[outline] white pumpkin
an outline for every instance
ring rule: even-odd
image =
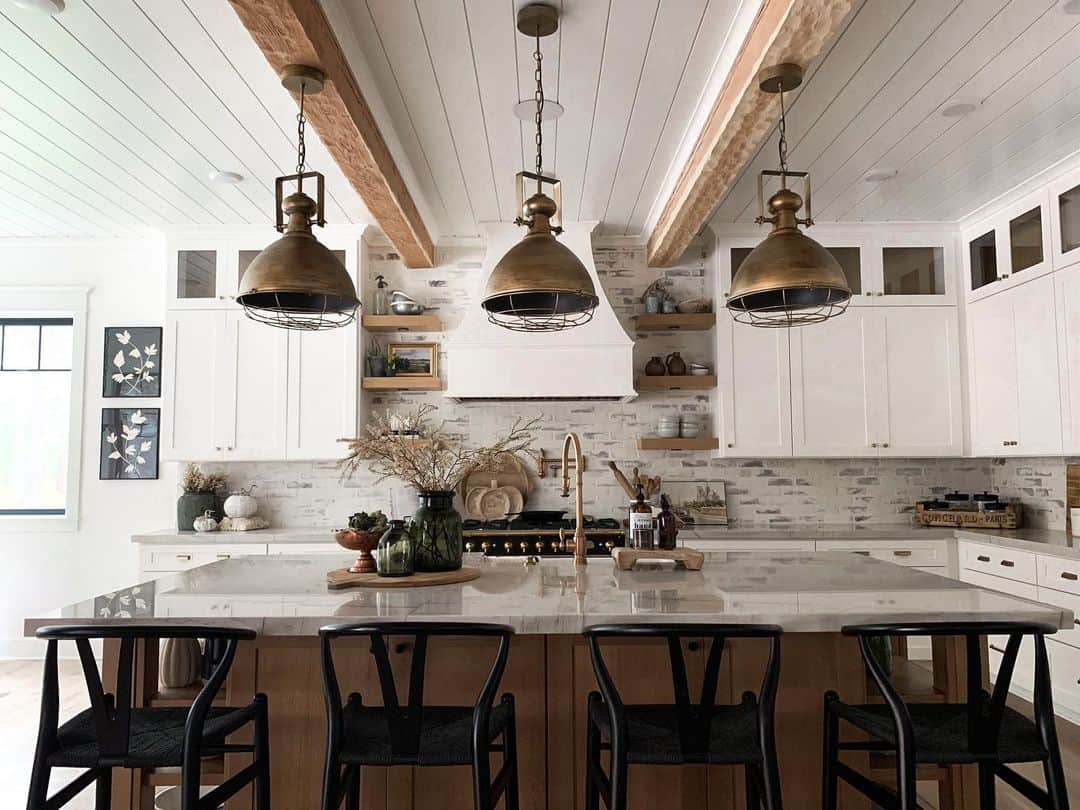
[[[224,503],[224,513],[230,518],[246,518],[251,517],[257,514],[258,506],[257,500],[250,493],[252,488],[232,493],[227,497]]]
[[[217,531],[218,527],[218,523],[211,510],[206,510],[203,515],[198,517],[193,520],[193,528],[198,533],[205,533]]]

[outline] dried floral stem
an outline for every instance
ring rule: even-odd
[[[421,405],[416,410],[403,415],[395,415],[388,411],[373,415],[360,437],[341,440],[348,444],[349,454],[341,463],[343,480],[350,480],[365,463],[378,476],[376,484],[392,477],[400,479],[419,491],[453,491],[465,477],[476,470],[497,470],[506,456],[528,449],[534,440],[533,433],[539,425],[540,417],[525,421],[518,418],[504,436],[489,446],[466,449],[460,436],[446,432],[444,422],[434,427],[428,418],[437,408],[431,405]]]

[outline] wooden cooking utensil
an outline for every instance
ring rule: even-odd
[[[631,484],[624,474],[620,471],[617,465],[614,461],[609,461],[608,465],[612,472],[616,480],[620,485],[626,494],[632,499],[636,498],[636,489]]]

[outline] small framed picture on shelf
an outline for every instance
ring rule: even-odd
[[[686,525],[728,525],[728,516],[726,500],[726,484],[722,481],[689,480],[683,481],[673,481],[665,480],[662,487],[670,499],[674,513]]]
[[[103,385],[102,396],[106,398],[156,398],[161,396],[161,359],[162,327],[106,327],[104,338]]]
[[[387,350],[388,366],[395,376],[434,377],[438,376],[437,362],[438,358],[438,343],[389,343]]]

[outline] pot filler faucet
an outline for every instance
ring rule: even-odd
[[[570,478],[569,457],[570,444],[574,444],[576,502],[575,521],[575,528],[573,540],[574,548],[574,566],[582,566],[587,564],[586,539],[584,527],[583,502],[583,472],[584,466],[580,440],[576,433],[570,431],[564,438],[561,457],[562,473],[562,497],[569,497]],[[560,528],[559,533],[560,542],[565,544],[565,531]]]

